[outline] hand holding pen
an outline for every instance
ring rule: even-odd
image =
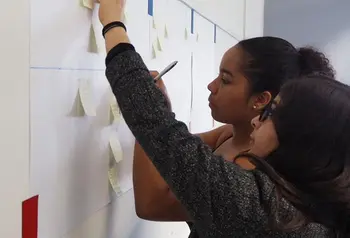
[[[161,77],[171,70],[177,63],[177,61],[176,61],[172,63],[162,71],[159,73],[156,71],[150,71],[151,76],[154,78],[155,83],[157,86],[159,88],[166,98],[168,103],[168,105],[171,111],[171,104],[167,91],[166,87]]]

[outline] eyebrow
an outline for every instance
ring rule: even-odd
[[[220,71],[227,74],[231,76],[233,76],[233,74],[228,70],[224,68],[220,68]]]

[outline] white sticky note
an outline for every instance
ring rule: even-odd
[[[86,115],[91,116],[96,116],[96,111],[95,106],[93,100],[93,96],[91,84],[91,81],[87,79],[80,79],[79,82],[79,96],[81,104]]]
[[[94,25],[91,25],[90,30],[89,42],[88,51],[92,53],[98,53],[98,48],[95,32],[93,26]]]
[[[92,0],[81,0],[81,2],[82,6],[83,6],[89,9],[93,9],[94,5],[94,1]]]
[[[162,51],[162,46],[159,38],[158,36],[156,42],[158,51]]]
[[[167,25],[165,25],[164,30],[164,38],[168,38],[169,36],[168,32]]]
[[[152,44],[152,48],[151,57],[152,59],[156,59],[157,57],[156,49],[155,48],[154,44]]]
[[[154,18],[153,17],[152,22],[153,29],[157,29],[156,23]]]
[[[128,15],[126,10],[124,9],[122,18],[122,22],[126,25],[127,25],[127,20],[128,16],[127,18]]]
[[[185,40],[189,39],[188,38],[188,31],[186,27],[185,29]]]
[[[116,123],[120,121],[121,117],[121,113],[119,107],[115,98],[114,95],[113,95],[110,100],[110,122],[112,123]]]
[[[117,133],[112,133],[110,136],[109,142],[110,148],[112,152],[112,154],[116,162],[117,163],[118,163],[123,160],[123,153],[121,145],[119,141]]]
[[[116,193],[119,193],[121,191],[120,186],[120,184],[118,178],[117,169],[115,163],[110,169],[109,167],[108,173],[108,177],[111,185],[113,189]]]
[[[196,37],[196,41],[199,42],[199,33],[197,33]]]

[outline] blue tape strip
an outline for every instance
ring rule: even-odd
[[[194,9],[191,9],[191,34],[194,34]]]
[[[151,16],[153,16],[153,0],[148,0],[148,14]]]
[[[217,37],[217,26],[218,25],[214,24],[214,43],[216,43]]]

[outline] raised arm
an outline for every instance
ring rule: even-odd
[[[176,120],[174,114],[168,109],[166,100],[160,90],[155,86],[147,68],[138,54],[132,49],[125,51],[126,46],[120,45],[109,52],[106,74],[126,122],[137,140],[145,151],[159,172],[176,196],[184,206],[195,223],[198,229],[212,235],[225,234],[231,234],[248,214],[248,216],[261,210],[259,191],[256,185],[257,180],[253,172],[248,172],[229,162],[225,162],[223,158],[213,155],[210,147],[204,144],[200,138],[189,133],[185,124]],[[233,226],[221,226],[229,223]],[[242,229],[249,229],[248,225]]]
[[[134,150],[133,175],[134,192],[136,213],[141,218],[156,221],[188,221],[191,220],[183,206],[171,191],[168,185],[160,175],[138,142],[136,140]],[[198,137],[213,150],[217,147],[217,144],[224,140],[223,135],[228,134],[227,132],[232,133],[232,126],[226,125],[204,133],[197,134]]]

